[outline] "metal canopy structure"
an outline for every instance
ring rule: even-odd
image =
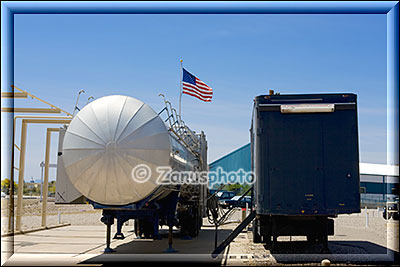
[[[1,108],[1,112],[20,113],[61,113],[61,111],[60,109],[48,108],[17,108],[3,107],[5,108]]]
[[[33,95],[26,91],[15,86],[11,87],[17,91],[11,92],[2,92],[1,97],[4,98],[18,98],[22,99],[30,97],[50,106],[50,108],[20,108],[2,107],[1,111],[9,113],[25,113],[29,114],[40,113],[46,114],[63,113],[68,116],[40,116],[24,115],[14,116],[13,121],[13,125],[12,138],[13,148],[11,152],[10,173],[10,193],[8,231],[14,233],[13,221],[14,213],[14,170],[18,170],[18,184],[23,185],[24,181],[25,156],[26,152],[26,147],[27,127],[29,123],[42,124],[69,124],[72,118],[72,114],[38,97]],[[46,226],[47,193],[48,189],[49,156],[50,146],[50,133],[60,130],[57,128],[47,128],[45,168],[44,190],[44,196],[42,204],[42,226]],[[16,231],[20,231],[21,229],[22,203],[23,197],[23,187],[19,185],[17,194]],[[21,142],[19,147],[15,142],[15,130],[17,119],[22,119],[21,136]],[[17,148],[20,152],[19,166],[18,168],[14,166],[14,148]]]
[[[4,98],[27,98],[28,94],[25,92],[1,92],[1,97]]]
[[[1,112],[17,113],[63,113],[68,116],[73,116],[72,114],[55,106],[48,102],[24,90],[13,85],[11,86],[14,90],[18,90],[17,91],[9,92],[2,92],[1,95],[2,98],[28,98],[29,95],[32,99],[35,99],[49,106],[51,107],[49,108],[23,108],[7,107],[3,107],[1,108]]]

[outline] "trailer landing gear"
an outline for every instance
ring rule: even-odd
[[[112,249],[111,249],[110,245],[111,241],[111,225],[113,224],[106,224],[107,229],[106,234],[106,247],[104,251],[106,253],[111,253],[116,251]]]
[[[168,241],[168,248],[163,252],[166,253],[176,253],[179,251],[177,251],[172,247],[173,241],[173,228],[172,230],[173,226],[171,225],[169,226]]]

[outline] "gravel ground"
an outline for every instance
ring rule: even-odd
[[[73,225],[103,225],[100,221],[102,210],[94,210],[92,206],[88,204],[72,205],[57,205],[53,202],[47,202],[47,226],[57,225],[61,223],[70,223]],[[41,227],[41,209],[42,205],[39,199],[23,199],[23,214],[21,222],[21,230],[27,230]],[[6,233],[8,229],[8,207],[9,199],[2,198],[1,201],[1,234]],[[58,219],[58,212],[60,212],[60,220]],[[15,206],[14,212],[16,212],[16,204]],[[14,225],[16,220],[14,216]]]
[[[103,225],[100,221],[102,210],[94,210],[92,206],[88,204],[74,205],[57,205],[53,202],[48,202],[47,209],[47,225],[49,226],[61,223],[70,223],[73,225]],[[385,240],[387,237],[387,232],[386,221],[382,216],[382,212],[379,212],[375,209],[368,209],[368,228],[366,228],[366,211],[363,209],[360,214],[340,215],[335,219],[335,227],[343,227],[351,229],[357,229],[364,228],[378,237]],[[37,199],[24,199],[23,204],[23,213],[21,229],[25,230],[37,228],[41,226],[41,202]],[[7,232],[8,214],[8,199],[3,198],[1,201],[1,217],[2,233]],[[237,212],[231,219],[240,219],[241,215],[241,212]],[[287,237],[282,237],[278,239],[283,241]],[[58,212],[60,212],[60,222],[58,216]]]
[[[47,206],[47,214],[58,214],[58,209],[63,213],[68,213],[81,212],[92,211],[94,210],[92,206],[88,204],[72,205],[58,204],[56,205],[53,201],[48,201]],[[41,215],[41,210],[42,204],[38,198],[36,199],[23,199],[23,215]],[[7,216],[8,211],[9,199],[1,198],[1,216]],[[16,212],[16,199],[14,202],[14,208],[15,206],[14,212]]]
[[[329,251],[327,255],[321,244],[309,244],[304,236],[282,236],[277,239],[279,243],[274,250],[272,246],[263,244],[256,244],[252,242],[252,234],[249,230],[246,234],[241,233],[227,248],[228,254],[224,256],[224,260],[227,266],[234,265],[248,265],[257,266],[280,265],[284,266],[289,264],[309,266],[320,266],[323,259],[329,258],[334,266],[355,266],[359,265],[358,263],[374,265],[374,261],[381,259],[388,253],[386,247],[393,251],[399,251],[398,241],[399,233],[390,228],[398,228],[398,221],[388,220],[383,219],[382,214],[375,209],[369,209],[358,214],[344,215],[340,215],[335,219],[335,235],[329,237]],[[368,226],[366,223],[366,215],[368,211]]]
[[[375,209],[367,209],[368,217],[368,226],[367,228],[366,211],[363,209],[361,213],[348,215],[340,215],[335,219],[335,226],[345,227],[351,229],[364,229],[369,232],[371,232],[378,237],[383,239],[387,239],[387,220],[384,219],[381,211],[379,212]]]

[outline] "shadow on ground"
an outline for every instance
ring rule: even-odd
[[[178,231],[174,231],[173,238],[173,248],[178,252],[172,253],[165,252],[168,247],[168,233],[167,229],[160,230],[161,240],[143,239],[135,239],[112,248],[116,251],[112,253],[103,253],[80,263],[83,264],[97,264],[101,263],[106,264],[114,262],[167,262],[187,262],[212,263],[220,265],[222,260],[222,255],[214,259],[210,256],[214,248],[215,233],[214,229],[202,229],[199,235],[191,240],[184,240]],[[218,230],[218,243],[225,239],[232,230],[222,230]]]
[[[291,263],[314,262],[320,262],[324,259],[329,259],[332,263],[336,262],[358,264],[376,264],[380,263],[385,264],[395,264],[399,259],[399,253],[377,244],[366,241],[329,241],[328,244],[329,251],[325,250],[322,244],[311,244],[305,241],[294,241],[292,242],[280,242],[273,248],[269,245],[264,245],[265,249],[269,250],[278,263]]]

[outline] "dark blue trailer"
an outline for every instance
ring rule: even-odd
[[[315,94],[283,95],[270,93],[270,95],[262,95],[255,98],[252,119],[251,134],[252,166],[256,179],[253,194],[253,203],[256,214],[253,230],[253,236],[254,242],[275,243],[278,236],[306,236],[309,241],[313,242],[318,241],[327,244],[327,237],[334,234],[333,218],[340,214],[360,213],[359,170],[358,127],[357,116],[357,96],[351,93],[341,94]]]

